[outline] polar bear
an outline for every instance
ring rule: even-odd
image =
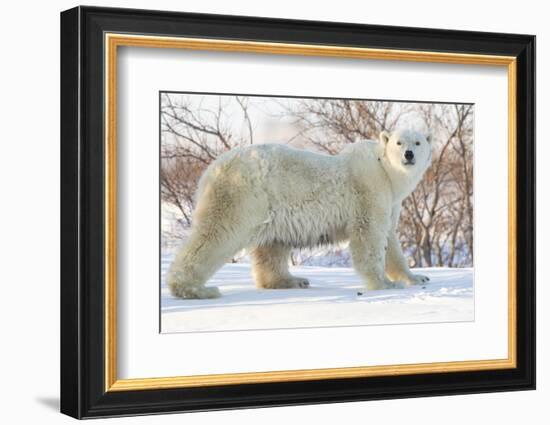
[[[188,242],[177,254],[167,274],[167,283],[174,296],[184,298],[213,298],[221,296],[218,287],[204,286],[207,281],[226,261],[243,248],[250,249],[255,283],[258,288],[308,288],[308,279],[291,275],[288,268],[290,249],[348,241],[354,268],[370,291],[420,283],[430,280],[425,276],[411,274],[396,233],[402,201],[414,190],[431,162],[431,137],[412,130],[381,132],[378,141],[367,140],[350,144],[337,155],[331,156],[274,144],[265,144],[236,148],[221,155],[206,169],[199,182],[191,232]]]

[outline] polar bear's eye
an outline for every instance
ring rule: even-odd
[[[402,142],[401,141],[397,141],[397,145],[400,146],[402,145]]]
[[[415,146],[419,146],[420,144],[420,143],[418,140],[415,144],[417,145]]]

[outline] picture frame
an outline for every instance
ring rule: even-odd
[[[490,33],[215,15],[80,6],[61,13],[61,412],[76,418],[83,418],[321,403],[535,389],[535,37],[530,35]],[[120,295],[117,291],[117,207],[117,119],[120,115],[116,95],[118,85],[117,54],[120,48],[130,46],[157,49],[178,49],[311,57],[354,58],[362,60],[394,61],[404,67],[411,63],[479,65],[501,67],[507,71],[508,121],[508,180],[494,183],[508,190],[507,322],[508,357],[502,359],[464,360],[429,363],[281,370],[125,379],[118,378],[117,342],[120,337],[117,325],[117,307]]]

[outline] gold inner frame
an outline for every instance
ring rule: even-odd
[[[516,367],[516,239],[516,152],[517,148],[516,131],[516,58],[512,56],[501,56],[349,47],[207,39],[105,33],[105,53],[105,229],[105,391],[119,391],[259,383],[416,374],[507,369]],[[507,68],[508,76],[508,303],[508,358],[502,359],[352,367],[238,373],[185,376],[117,379],[116,269],[117,262],[116,249],[116,198],[116,152],[117,50],[119,46],[241,52],[290,55],[317,56],[400,61],[502,66]]]

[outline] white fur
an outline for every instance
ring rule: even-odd
[[[296,149],[281,145],[255,145],[234,149],[222,155],[207,168],[199,183],[190,240],[178,253],[169,271],[167,281],[173,295],[184,298],[212,298],[221,295],[216,287],[205,287],[208,278],[239,250],[250,248],[256,285],[261,288],[285,288],[308,287],[307,279],[292,276],[287,269],[290,249],[348,240],[355,270],[361,275],[368,289],[379,289],[396,286],[394,282],[413,284],[425,281],[426,277],[412,275],[397,238],[396,231],[402,200],[414,190],[431,161],[431,146],[428,137],[413,131],[391,133],[382,132],[379,141],[366,141],[349,145],[339,155],[329,156]],[[415,165],[404,165],[406,150],[414,152]]]

